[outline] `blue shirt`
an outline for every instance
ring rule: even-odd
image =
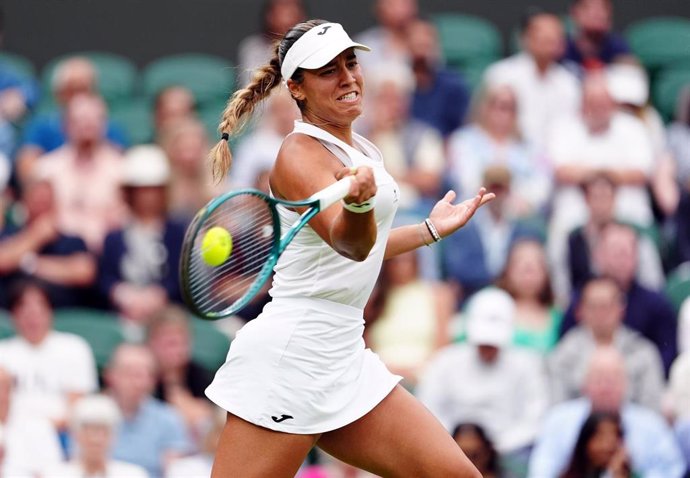
[[[112,458],[141,466],[147,470],[151,477],[163,477],[163,457],[166,452],[188,453],[192,451],[193,447],[182,419],[172,407],[150,397],[141,406],[135,416],[124,420],[120,425],[112,449]]]
[[[621,413],[625,444],[630,456],[633,470],[645,478],[681,478],[685,472],[686,466],[673,432],[661,416],[646,408],[635,404],[628,403],[623,405]],[[569,462],[582,426],[590,413],[591,407],[589,400],[584,397],[556,405],[546,416],[539,436],[530,458],[528,478],[556,478],[563,472]]]
[[[676,422],[675,427],[676,434],[681,448],[683,453],[689,470],[690,470],[690,418],[686,418],[684,419],[680,419]]]
[[[451,70],[439,70],[436,74],[431,87],[425,90],[417,89],[413,92],[411,110],[412,117],[428,124],[436,129],[444,138],[461,126],[466,115],[469,103],[469,91],[459,74]]]
[[[605,64],[610,64],[618,56],[630,53],[630,49],[625,39],[620,35],[613,33],[609,33],[604,39],[596,56],[592,58],[586,58],[583,56],[575,42],[575,39],[569,36],[567,40],[566,48],[562,60],[565,64],[572,63],[584,69],[586,61],[597,60]]]

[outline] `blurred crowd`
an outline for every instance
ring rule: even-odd
[[[646,62],[613,26],[614,6],[612,0],[573,0],[567,12],[530,8],[516,24],[509,52],[461,59],[468,38],[478,42],[492,27],[484,20],[449,12],[426,18],[416,0],[371,0],[377,24],[354,37],[373,49],[358,56],[365,76],[365,110],[355,129],[376,144],[402,190],[397,224],[420,222],[449,188],[466,198],[483,186],[497,195],[465,228],[439,244],[386,261],[366,311],[366,342],[443,423],[486,478],[685,477],[690,466],[690,75],[674,97],[675,114],[660,110],[649,94],[655,82],[674,66]],[[269,297],[261,295],[237,316],[208,325],[183,308],[178,276],[183,233],[194,213],[212,197],[231,188],[253,187],[268,191],[267,173],[300,111],[284,88],[278,89],[232,143],[234,160],[229,177],[215,185],[205,158],[219,118],[223,98],[202,98],[192,81],[162,83],[149,98],[132,100],[147,110],[148,128],[143,132],[120,115],[103,86],[109,78],[90,55],[68,56],[53,64],[43,86],[0,52],[0,476],[65,477],[127,476],[176,477],[208,476],[224,416],[203,394],[236,331],[259,312]],[[272,43],[298,22],[311,16],[300,0],[266,0],[258,31],[237,45],[235,69],[216,73],[236,76],[235,86],[241,86],[270,56]],[[360,473],[315,452],[304,466],[302,477],[356,477]]]

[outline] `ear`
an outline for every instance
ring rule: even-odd
[[[299,83],[297,83],[290,78],[287,82],[287,86],[290,93],[293,99],[303,101],[305,97],[304,93],[302,89],[302,85]]]

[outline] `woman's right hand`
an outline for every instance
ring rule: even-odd
[[[347,176],[354,176],[349,193],[343,200],[350,205],[352,203],[359,204],[364,202],[376,195],[377,189],[373,169],[367,166],[361,166],[357,167],[345,167],[336,173],[336,179],[339,180]]]

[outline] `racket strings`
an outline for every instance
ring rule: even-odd
[[[257,287],[261,287],[262,280],[257,285],[257,279],[271,273],[264,268],[274,251],[275,236],[271,206],[261,197],[250,194],[242,194],[233,197],[219,205],[205,220],[199,228],[194,245],[190,253],[189,270],[189,291],[192,299],[199,310],[215,313],[221,313],[240,301]],[[229,256],[221,265],[211,266],[202,259],[202,242],[206,231],[217,226],[221,227],[229,232],[232,240],[232,248]]]

